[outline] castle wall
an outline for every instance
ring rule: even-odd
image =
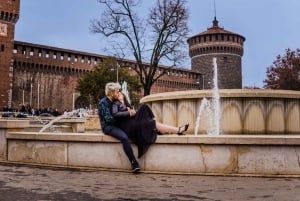
[[[13,68],[12,101],[12,108],[19,108],[23,105],[30,106],[36,109],[42,109],[46,108],[57,109],[61,111],[66,109],[71,110],[75,108],[74,104],[79,95],[75,89],[78,81],[86,72],[90,72],[97,63],[103,61],[107,56],[71,50],[35,44],[17,41],[15,41],[13,51]],[[195,89],[199,89],[199,81],[200,74],[186,69],[172,68],[165,66],[161,66],[157,72],[167,71],[167,73],[159,79],[152,88],[151,93],[155,93]],[[136,62],[129,60],[122,60],[121,65],[129,68],[134,66]],[[136,74],[132,69],[131,74]]]

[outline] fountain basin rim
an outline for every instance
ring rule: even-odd
[[[158,136],[157,139],[156,144],[202,144],[235,145],[237,144],[242,145],[300,145],[300,134],[296,135],[265,135],[221,135],[217,136],[209,135],[187,135],[183,136],[173,135],[166,135]],[[35,132],[10,132],[6,135],[7,139],[30,140],[55,141],[83,142],[113,142],[120,143],[117,139],[107,135],[96,133],[53,133],[47,132],[43,133]]]
[[[300,99],[300,91],[286,90],[282,90],[260,89],[220,89],[219,92],[220,97],[224,97],[225,98],[227,97],[231,98],[236,97],[241,97],[246,98],[244,97],[253,98],[287,98]],[[187,90],[185,91],[179,91],[159,93],[153,94],[143,97],[140,101],[140,103],[145,103],[153,101],[171,100],[176,99],[189,99],[193,98],[197,99],[202,98],[210,98],[214,95],[212,90]]]

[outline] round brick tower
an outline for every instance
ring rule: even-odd
[[[0,73],[1,77],[0,82],[0,110],[11,107],[12,90],[13,68],[13,55],[14,39],[15,23],[18,21],[19,15],[20,0],[0,0]]]
[[[189,54],[191,58],[191,66],[192,70],[200,72],[202,75],[199,79],[199,89],[211,89],[213,86],[213,64],[212,62],[214,57],[217,58],[218,74],[218,87],[221,89],[229,89],[242,88],[242,67],[243,45],[245,37],[235,33],[226,30],[218,26],[218,22],[215,17],[213,22],[213,26],[209,28],[205,31],[189,38],[187,41],[189,45]]]

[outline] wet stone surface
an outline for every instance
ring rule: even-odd
[[[175,201],[188,200],[192,201],[197,200],[206,201],[231,200],[238,201],[242,200],[261,201],[298,201],[300,198],[300,178],[284,178],[238,177],[207,176],[181,175],[145,174],[146,173],[134,174],[127,172],[115,172],[96,170],[85,170],[64,168],[44,167],[0,163],[0,201],[64,201],[88,201],[113,200],[117,201],[125,200],[166,201],[173,200]]]

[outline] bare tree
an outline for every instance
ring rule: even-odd
[[[126,42],[121,46],[129,51],[136,60],[136,65],[133,69],[138,75],[144,90],[144,96],[149,95],[153,84],[162,76],[167,72],[165,71],[159,71],[158,67],[161,62],[172,62],[173,66],[177,65],[184,59],[182,51],[184,45],[186,45],[186,40],[188,32],[187,22],[189,14],[187,9],[185,6],[187,0],[157,0],[155,6],[151,9],[147,20],[143,20],[139,18],[136,12],[138,6],[141,1],[135,0],[98,0],[100,4],[104,5],[105,9],[102,14],[101,19],[92,21],[91,31],[94,33],[99,33],[107,37],[112,38],[112,37],[119,42],[124,41]],[[145,33],[150,33],[149,35]]]
[[[300,48],[295,51],[289,50],[291,49],[286,49],[286,53],[284,56],[278,55],[273,63],[273,65],[267,68],[267,77],[263,82],[265,83],[264,88],[275,89],[296,90],[300,91]]]

